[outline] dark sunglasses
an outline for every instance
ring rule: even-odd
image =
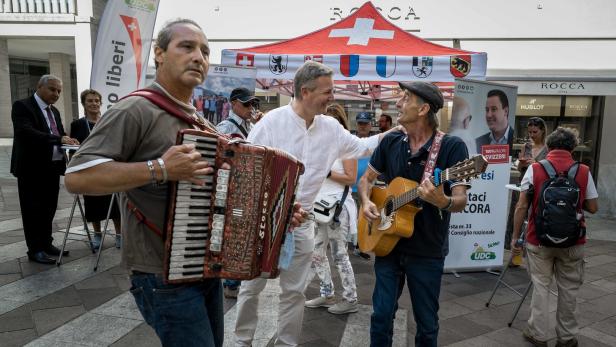
[[[259,108],[259,102],[250,101],[252,102],[243,103],[241,104],[245,107],[249,107],[248,108],[252,107],[255,108]]]

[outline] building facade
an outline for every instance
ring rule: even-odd
[[[55,105],[60,111],[65,125],[69,124],[83,112],[78,96],[80,91],[89,87],[93,47],[96,36],[98,19],[102,15],[106,1],[79,0],[0,0],[0,137],[12,137],[13,130],[10,117],[12,102],[32,95],[36,88],[36,84],[41,75],[49,73],[57,76],[63,80],[63,91],[59,100]]]
[[[438,44],[473,51],[488,52],[487,80],[518,86],[519,100],[516,111],[518,141],[524,140],[526,120],[531,116],[542,116],[551,128],[564,124],[579,130],[581,142],[574,155],[592,168],[600,193],[600,213],[616,218],[616,185],[610,177],[616,175],[616,137],[608,135],[616,128],[616,23],[613,16],[616,11],[616,2],[609,0],[589,0],[584,2],[555,0],[490,1],[472,0],[461,2],[457,0],[373,0],[374,5],[394,24],[422,38]],[[10,109],[12,101],[31,93],[36,79],[44,71],[63,77],[65,91],[59,105],[66,122],[82,113],[76,97],[78,92],[89,86],[92,56],[98,21],[106,3],[102,0],[0,0],[0,137],[11,137]],[[209,39],[212,63],[219,63],[222,49],[250,47],[296,37],[324,27],[350,14],[363,4],[364,0],[312,0],[309,5],[294,5],[282,0],[251,1],[245,0],[219,0],[199,2],[186,0],[160,0],[155,32],[167,21],[179,17],[191,18],[202,26]],[[354,102],[351,108],[375,107]],[[391,109],[378,109],[383,112],[396,113]],[[153,67],[148,75],[153,77]]]

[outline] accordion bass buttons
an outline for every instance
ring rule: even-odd
[[[230,170],[222,169],[217,169],[217,175],[216,188],[214,204],[219,210],[212,215],[212,227],[210,239],[209,250],[213,252],[219,252],[222,250],[223,230],[224,232],[225,219],[224,208],[226,207],[228,186],[229,182]]]

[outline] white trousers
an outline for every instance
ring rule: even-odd
[[[309,221],[294,230],[295,241],[295,249],[290,267],[286,270],[281,270],[279,281],[281,292],[279,299],[277,337],[274,346],[295,346],[299,344],[303,319],[305,297],[304,292],[306,279],[309,272],[314,244],[314,222]],[[235,328],[235,346],[251,346],[258,322],[257,312],[259,301],[259,295],[266,286],[267,279],[258,278],[250,281],[242,281],[237,300],[237,318]]]
[[[327,246],[330,245],[332,257],[337,268],[340,276],[343,289],[342,298],[348,302],[355,302],[357,298],[356,286],[353,269],[350,262],[347,250],[347,236],[349,232],[349,214],[345,206],[339,217],[340,223],[338,228],[332,230],[329,224],[316,223],[315,247],[312,259],[311,269],[306,282],[306,286],[308,286],[316,274],[320,281],[320,295],[324,297],[330,297],[334,295],[335,290],[331,275],[330,265],[327,255]]]

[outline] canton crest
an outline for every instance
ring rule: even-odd
[[[455,77],[462,78],[466,76],[470,73],[471,67],[471,55],[460,55],[456,56],[450,56],[450,70],[451,74]]]
[[[412,66],[412,70],[414,75],[419,78],[425,78],[429,76],[432,72],[433,68],[433,57],[427,56],[421,57],[413,57]]]
[[[283,74],[287,71],[288,59],[288,55],[270,55],[269,58],[269,68],[272,73],[278,75]]]

